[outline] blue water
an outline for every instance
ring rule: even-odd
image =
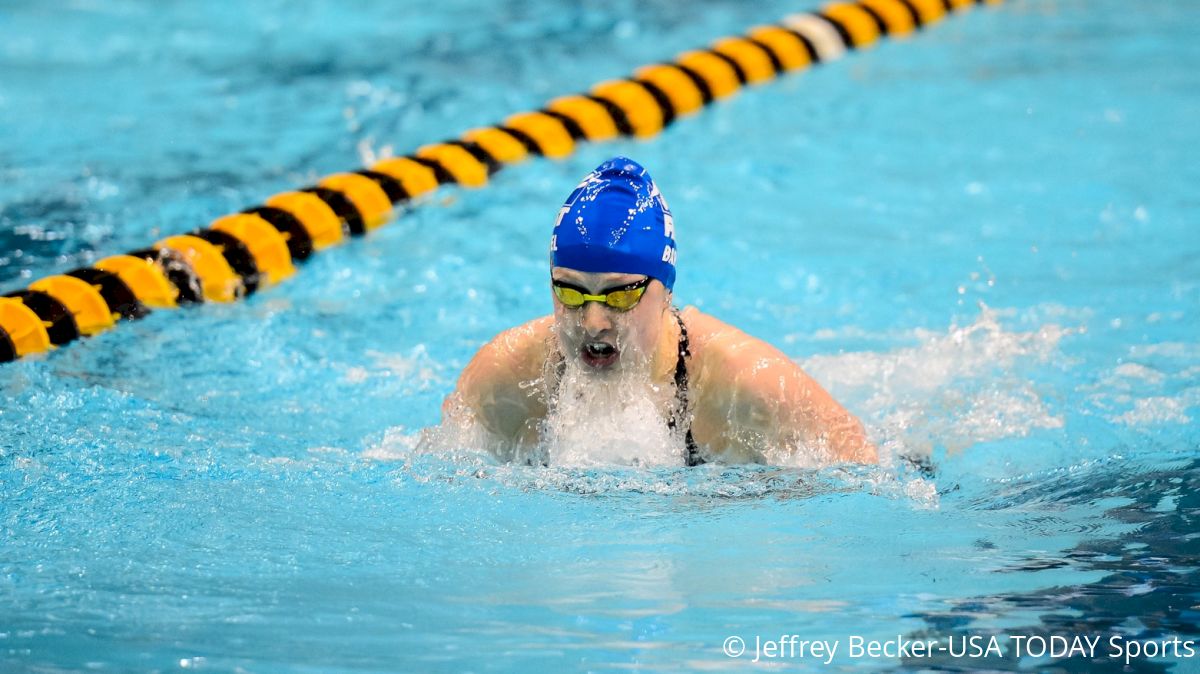
[[[1193,4],[1027,1],[958,16],[918,35],[758,88],[675,125],[655,140],[585,147],[564,162],[534,161],[502,171],[483,191],[443,190],[381,231],[311,259],[294,279],[237,304],[165,311],[48,355],[0,366],[0,670],[17,672],[206,670],[254,672],[743,671],[756,665],[721,653],[726,637],[836,639],[908,636],[1114,635],[1147,640],[1200,637],[1200,433],[1200,237],[1195,236],[1200,7]],[[252,2],[172,4],[133,1],[0,3],[0,291],[195,227],[326,174],[447,137],[806,7],[783,2],[421,3]],[[930,454],[932,476],[897,467],[808,471],[758,465],[671,470],[522,468],[416,450],[467,358],[497,331],[547,312],[545,245],[557,206],[587,169],[618,152],[647,164],[674,210],[681,257],[675,296],[782,347],[860,416],[887,454]],[[1007,640],[1004,658],[839,659],[834,667],[913,671],[935,667],[1118,672],[1121,659],[1015,658]],[[1197,671],[1197,659],[1138,658],[1135,671]],[[804,672],[823,668],[812,657],[775,662]]]

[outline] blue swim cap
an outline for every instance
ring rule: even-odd
[[[587,272],[641,274],[659,280],[668,290],[672,289],[675,278],[676,249],[673,219],[665,201],[645,168],[625,157],[614,157],[593,170],[570,195],[559,212],[551,242],[551,265]]]

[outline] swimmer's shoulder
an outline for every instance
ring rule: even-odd
[[[735,400],[741,406],[757,409],[774,406],[777,402],[780,377],[806,376],[795,362],[774,346],[710,315],[690,307],[681,313],[689,335],[689,347],[693,355],[689,368],[689,375],[695,383],[697,402],[709,412],[722,411],[727,412]]]
[[[504,331],[482,346],[463,370],[455,390],[443,403],[443,414],[453,416],[467,412],[498,438],[520,441],[527,433],[530,420],[544,414],[545,403],[537,394],[541,387],[531,387],[527,384],[541,377],[551,342],[553,317],[542,317]]]
[[[698,365],[709,368],[716,368],[726,373],[750,366],[764,358],[786,358],[783,353],[768,343],[750,335],[738,328],[704,312],[692,306],[688,306],[680,312],[688,333],[690,351]]]
[[[469,370],[476,377],[482,376],[490,380],[492,384],[500,385],[513,384],[540,376],[552,345],[553,316],[544,316],[503,331],[481,347],[463,372],[465,376]]]
[[[716,318],[689,307],[682,315],[694,348],[697,389],[697,422],[694,426],[698,440],[702,435],[722,441],[738,434],[729,431],[744,430],[772,445],[772,438],[785,439],[793,432],[809,447],[818,447],[836,460],[870,463],[877,462],[877,449],[867,440],[862,424],[796,363],[776,347]],[[738,429],[710,427],[709,419],[721,419]],[[787,441],[782,444],[791,447],[795,442]],[[730,440],[729,448],[739,443]]]

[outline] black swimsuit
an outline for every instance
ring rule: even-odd
[[[667,420],[667,425],[672,431],[676,431],[681,424],[686,426],[685,439],[685,456],[686,466],[691,467],[707,463],[700,455],[698,446],[694,439],[688,418],[688,376],[686,364],[686,357],[690,356],[689,342],[686,328],[678,311],[673,311],[680,328],[680,335],[678,353],[674,376],[677,403]],[[565,360],[560,359],[556,365],[560,384],[565,370]]]
[[[674,312],[680,328],[680,337],[678,354],[674,377],[676,386],[676,395],[678,404],[667,422],[669,428],[673,431],[677,430],[678,419],[687,424],[688,406],[687,394],[688,390],[688,377],[685,358],[690,355],[689,343],[686,328],[679,313]],[[688,467],[698,466],[706,462],[700,455],[698,446],[694,439],[692,431],[688,422],[685,438],[686,455],[685,460]]]

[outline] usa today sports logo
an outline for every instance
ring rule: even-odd
[[[1098,635],[1050,636],[1013,634],[948,636],[936,638],[916,639],[900,635],[886,640],[869,639],[858,635],[849,635],[840,639],[807,639],[797,634],[783,634],[776,638],[757,635],[747,639],[737,635],[728,636],[721,646],[726,657],[754,663],[784,660],[809,660],[828,665],[836,660],[891,659],[935,659],[954,658],[977,659],[1073,659],[1093,660],[1106,658],[1123,661],[1126,666],[1141,658],[1191,659],[1197,655],[1197,640],[1175,637],[1150,640],[1133,639],[1120,635]]]

